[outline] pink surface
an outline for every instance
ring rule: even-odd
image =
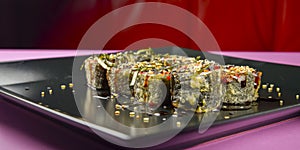
[[[269,62],[283,64],[291,65],[300,66],[300,52],[222,52],[220,54],[225,55],[223,56],[228,56],[241,58],[253,60]]]
[[[78,51],[74,50],[0,50],[0,62],[4,62],[22,60],[30,60],[48,58],[56,58],[81,55],[86,55],[104,52],[105,51],[95,50],[82,50]],[[106,50],[105,52],[117,52],[117,50],[113,50],[109,51]]]
[[[98,149],[103,148],[103,141],[96,141],[64,127],[56,122],[46,119],[41,116],[7,102],[0,98],[0,144],[1,149]],[[194,146],[189,149],[202,149],[206,150],[221,149],[225,149],[238,150],[243,149],[247,150],[258,149],[270,149],[274,150],[291,149],[299,149],[300,143],[300,118],[299,117],[255,129],[230,136],[218,139]],[[0,61],[3,62],[28,59],[33,59],[54,57],[75,56],[75,50],[57,50],[53,51],[47,50],[40,51],[34,50],[19,51],[7,50],[2,50],[0,53]],[[300,65],[299,53],[262,53],[240,52],[226,52],[224,55],[236,56],[246,58],[293,65]]]
[[[188,149],[189,150],[194,150],[198,149],[205,150],[217,150],[224,149],[237,150],[241,149],[246,150],[271,149],[273,150],[294,149],[299,149],[300,143],[298,140],[300,137],[300,117],[295,118],[276,123],[240,133],[203,143]]]

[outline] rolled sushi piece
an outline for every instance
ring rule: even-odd
[[[170,69],[166,69],[171,66],[164,66],[161,62],[157,62],[145,62],[137,63],[132,69],[130,86],[132,89],[134,99],[134,103],[138,106],[140,111],[151,114],[160,107],[164,106],[170,108],[172,107],[171,96],[171,79],[172,77]]]
[[[165,54],[167,55],[153,55],[153,56],[150,62],[146,61],[136,63],[132,66],[131,70],[131,74],[129,78],[130,80],[130,88],[132,92],[132,96],[131,100],[132,104],[139,106],[140,110],[147,113],[152,113],[160,107],[169,109],[173,109],[174,107],[172,104],[172,95],[174,91],[174,85],[173,72],[177,72],[176,71],[179,65],[195,63],[197,59],[183,56],[171,55]],[[126,79],[129,77],[125,77]],[[127,89],[127,87],[124,88]]]
[[[117,98],[118,102],[121,104],[126,104],[130,103],[130,98],[132,97],[132,93],[129,85],[130,81],[130,76],[132,64],[128,63],[129,64],[124,64],[118,65],[118,67],[111,67],[107,74],[108,83],[110,88],[111,95]]]
[[[195,63],[180,66],[174,74],[174,83],[173,101],[173,105],[178,108],[185,110],[191,110],[200,113],[211,111],[218,110],[221,106],[224,93],[224,87],[221,81],[221,66],[213,61],[203,60],[199,60]]]
[[[256,101],[259,95],[258,96],[258,91],[260,87],[261,81],[262,72],[256,71],[255,69],[248,66],[240,66],[228,65],[224,67],[224,68],[222,80],[225,85],[226,89],[226,91],[225,96],[223,101],[225,104],[242,105],[249,105],[249,103]]]
[[[130,67],[135,63],[137,62],[144,61],[149,61],[153,58],[153,53],[152,49],[148,48],[150,49],[144,49],[136,51],[130,51],[122,52],[114,54],[104,54],[94,55],[88,58],[84,61],[84,66],[86,73],[87,84],[92,88],[95,89],[109,89],[109,87],[113,86],[113,81],[109,81],[113,79],[113,77],[109,77],[109,76],[115,74],[117,69],[118,70],[123,69],[125,64]]]
[[[142,65],[140,64],[148,63],[153,60],[153,56],[154,56],[152,49],[148,48],[150,49],[143,49],[136,51],[128,51],[120,53],[115,54],[115,59],[113,60],[114,64],[113,67],[110,68],[107,73],[107,77],[111,93],[115,98],[117,98],[118,102],[122,104],[131,104],[133,101],[132,97],[133,97],[132,85],[130,87],[130,83],[132,79],[132,74],[133,70],[140,70],[135,67],[141,68],[140,67],[142,66],[137,66],[137,64]]]
[[[84,67],[86,72],[87,85],[94,89],[109,89],[108,82],[106,76],[107,70],[109,67],[105,62],[104,58],[103,60],[103,55],[93,55],[86,59],[84,63]]]

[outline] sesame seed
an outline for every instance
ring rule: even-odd
[[[120,115],[120,111],[115,111],[115,115],[118,116]]]
[[[53,90],[51,89],[47,91],[50,93],[48,94],[52,95],[53,94]]]
[[[224,116],[224,119],[230,119],[230,116]]]
[[[66,85],[61,85],[61,89],[64,90],[66,89]]]
[[[280,100],[280,105],[281,107],[284,103],[284,101],[282,100]]]
[[[268,88],[268,92],[271,93],[273,90],[273,88]]]
[[[278,96],[279,97],[281,97],[281,93],[279,91]]]
[[[149,122],[149,118],[143,118],[143,122],[148,123]]]
[[[69,87],[72,88],[73,88],[74,84],[73,86],[73,83],[69,83]]]

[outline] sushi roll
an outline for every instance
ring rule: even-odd
[[[221,66],[216,63],[212,61],[204,60],[199,60],[195,63],[186,65],[181,65],[177,72],[174,73],[174,80],[175,84],[174,86],[173,101],[173,105],[178,108],[186,110],[194,110],[199,113],[210,111],[217,109],[221,106],[224,91],[224,87],[221,81]]]
[[[142,63],[137,63],[132,69],[130,86],[132,89],[132,91],[134,99],[134,103],[141,107],[140,111],[141,110],[147,113],[151,113],[161,106],[164,106],[170,108],[172,107],[171,103],[171,78],[172,80],[171,70],[166,68],[168,68],[171,66],[165,66],[160,62],[140,62]]]
[[[109,67],[105,62],[102,55],[98,56],[94,55],[85,60],[84,65],[84,66],[86,73],[86,77],[88,86],[95,89],[107,89],[109,88],[108,83],[106,76],[107,70]]]
[[[110,90],[111,94],[112,95],[117,98],[120,104],[127,104],[130,102],[130,98],[132,95],[131,90],[129,85],[130,81],[130,76],[132,64],[120,64],[122,65],[118,65],[118,67],[112,67],[107,73],[107,77]]]
[[[117,70],[120,70],[124,68],[124,64],[125,64],[130,67],[135,63],[137,62],[144,61],[149,61],[153,58],[153,53],[152,49],[148,48],[150,49],[144,49],[134,52],[135,51],[130,51],[122,52],[114,54],[106,54],[94,55],[88,58],[84,61],[84,66],[86,73],[87,84],[91,87],[95,89],[109,89],[109,87],[113,86],[114,78],[112,75],[116,73]]]
[[[228,65],[224,67],[224,71],[223,75],[222,80],[226,87],[226,91],[225,96],[223,102],[227,104],[231,104],[240,105],[246,104],[246,105],[257,100],[258,96],[258,91],[261,83],[261,79],[262,73],[255,70],[255,69],[248,66],[238,66]]]

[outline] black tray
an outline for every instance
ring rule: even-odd
[[[162,135],[166,135],[175,130],[179,132],[180,128],[177,123],[179,118],[171,120],[172,125],[162,131],[154,129],[147,130],[148,134],[142,133],[143,134],[129,132],[117,126],[110,119],[119,122],[126,126],[134,126],[140,128],[153,126],[162,122],[162,118],[173,118],[170,114],[163,116],[155,116],[141,115],[139,119],[130,117],[128,110],[124,109],[119,116],[114,115],[115,109],[115,101],[102,100],[92,96],[100,93],[87,87],[85,82],[76,82],[73,87],[69,87],[69,83],[72,83],[72,67],[74,59],[72,56],[67,58],[59,58],[27,61],[11,62],[0,64],[0,95],[9,100],[30,108],[30,109],[43,114],[79,129],[93,133],[101,134],[103,138],[109,139],[113,144],[115,139],[115,141],[126,143],[135,142],[144,142],[149,138],[156,138]],[[295,95],[300,92],[299,88],[300,82],[297,78],[300,73],[299,67],[293,66],[254,61],[228,57],[224,57],[225,64],[248,65],[255,68],[263,72],[262,84],[274,84],[273,92],[268,94],[267,90],[260,89],[260,97],[256,103],[254,103],[251,109],[239,110],[224,110],[203,114],[195,114],[191,119],[186,127],[174,138],[165,143],[159,145],[151,148],[175,147],[181,148],[220,137],[274,122],[294,116],[297,116],[300,109],[300,105]],[[216,117],[216,120],[208,130],[202,134],[197,133],[201,121],[208,116]],[[203,57],[209,54],[198,51],[183,49],[190,56],[195,56],[200,55]],[[81,56],[76,58],[76,63],[82,62],[87,56]],[[84,71],[78,72],[80,73],[75,77],[84,79]],[[86,87],[82,91],[75,91],[79,83],[81,87]],[[276,87],[280,87],[281,97],[277,97]],[[143,122],[141,118],[146,117],[150,119],[149,123]],[[66,89],[62,90],[60,85],[66,85]],[[50,88],[53,90],[53,94],[47,93]],[[45,97],[41,96],[41,91],[45,91]],[[74,99],[74,93],[81,95]],[[220,56],[211,54],[212,58]],[[205,127],[211,124],[201,124]],[[105,112],[108,112],[109,117]],[[74,66],[80,66],[79,64]]]

